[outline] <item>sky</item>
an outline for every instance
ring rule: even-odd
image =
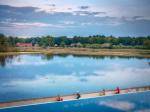
[[[109,36],[109,35],[118,36],[146,36],[150,35],[150,0],[0,0],[0,33],[7,35],[18,36],[22,37],[39,36],[49,35],[54,36],[66,36],[71,37],[76,35],[79,36],[100,35],[104,35]]]

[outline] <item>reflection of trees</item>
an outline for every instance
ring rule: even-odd
[[[65,58],[66,57],[70,55],[68,54],[55,54],[57,55],[49,54],[44,54],[46,55],[42,55],[42,59],[47,60],[51,60],[55,57],[53,56],[57,56]]]
[[[86,57],[94,59],[103,59],[107,56],[103,56],[91,55],[80,55],[74,54],[73,57],[85,58]]]
[[[54,57],[54,55],[48,54],[46,55],[42,55],[42,59],[45,60],[52,60]]]
[[[69,56],[71,54],[57,54],[57,56],[61,57],[65,57],[64,58]]]
[[[79,58],[84,57],[82,58],[87,57],[95,59],[103,59],[108,58],[113,59],[117,58],[124,59],[135,59],[133,58],[138,59],[146,59],[142,57],[130,56],[106,56],[92,55],[81,55],[75,54],[72,56],[77,57],[81,57]]]
[[[143,57],[131,56],[115,56],[119,58],[120,58],[124,59],[122,58],[127,59],[146,59]]]
[[[71,55],[74,57],[85,58],[86,57],[94,59],[103,59],[108,58],[113,59],[117,58],[124,59],[135,59],[133,58],[138,59],[146,59],[142,57],[130,56],[106,56],[92,55],[87,55],[77,54],[73,54]],[[50,55],[43,55],[43,59],[47,59],[48,60],[53,59],[54,56],[64,57],[64,58],[69,56],[70,55],[72,54],[55,54],[56,55],[50,54],[48,54]]]
[[[13,59],[15,56],[16,55],[4,55],[0,56],[0,66],[4,67],[6,64],[7,63],[11,63]]]
[[[150,67],[150,62],[148,62],[148,63]]]
[[[128,56],[101,56],[87,55],[80,55],[74,54],[71,56],[81,58],[89,57],[87,58],[98,59],[103,59],[108,58],[113,59],[117,58],[124,59],[135,59],[133,58],[138,59],[146,59],[142,57]],[[7,63],[12,63],[13,58],[17,56],[18,55],[1,55],[0,58],[0,66],[4,67]],[[70,55],[71,54],[59,54],[55,55],[49,54],[46,55],[42,54],[29,54],[32,55],[41,56],[43,60],[51,60],[55,57],[54,56],[64,57],[64,58]],[[17,61],[20,61],[21,60],[19,57]],[[150,66],[150,63],[148,63],[149,64]]]

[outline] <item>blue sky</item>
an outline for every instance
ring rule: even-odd
[[[7,35],[19,36],[23,37],[30,36],[40,36],[44,35],[61,36],[65,35],[68,36],[72,36],[77,35],[84,36],[101,34],[105,35],[124,36],[145,36],[150,35],[150,0],[0,0],[0,33],[3,33]]]

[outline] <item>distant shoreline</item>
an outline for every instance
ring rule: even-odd
[[[66,48],[54,47],[46,49],[41,48],[37,47],[39,48],[32,47],[34,48],[20,48],[16,51],[18,52],[0,52],[0,56],[5,55],[10,55],[27,54],[49,54],[53,55],[60,54],[68,54],[77,55],[94,56],[123,56],[121,57],[126,56],[146,58],[150,58],[150,50],[136,49],[99,49],[83,48]]]

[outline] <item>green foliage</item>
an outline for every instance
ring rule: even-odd
[[[144,49],[142,48],[150,49],[150,36],[144,37],[117,37],[109,36],[107,37],[103,35],[95,35],[86,37],[74,36],[73,38],[69,38],[65,36],[57,37],[47,36],[37,37],[25,38],[11,37],[13,36],[6,37],[5,35],[1,34],[0,35],[0,51],[7,51],[8,49],[8,48],[16,46],[16,45],[18,42],[25,43],[32,43],[33,45],[37,44],[42,47],[54,47],[55,45],[63,47],[69,46],[70,47],[81,47],[94,48],[98,49],[99,48],[110,48],[108,49],[114,48],[118,49],[123,48],[133,48]]]
[[[144,47],[150,49],[150,40],[144,40]]]
[[[2,52],[7,51],[8,47],[8,39],[6,38],[5,37],[3,34],[0,34],[0,52]]]
[[[61,47],[65,47],[65,45],[66,45],[64,41],[63,40],[60,44]]]

